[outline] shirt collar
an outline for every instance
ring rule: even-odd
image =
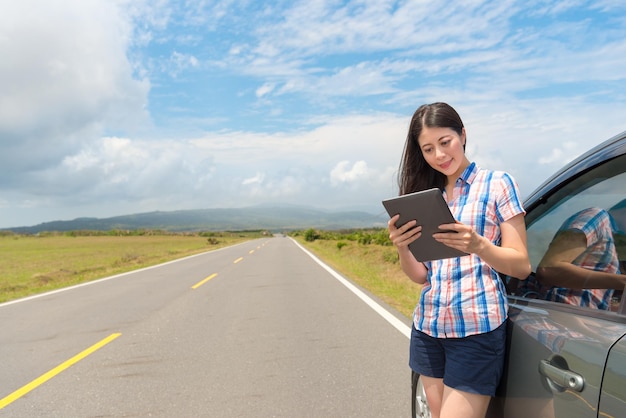
[[[466,183],[471,184],[478,174],[479,168],[474,161],[460,174],[459,179]]]

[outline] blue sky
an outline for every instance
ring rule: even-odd
[[[427,1],[262,1],[82,0],[4,0],[0,24],[0,228],[87,216],[103,217],[160,210],[250,206],[260,204],[296,204],[329,209],[360,209],[381,214],[381,199],[397,194],[395,177],[411,113],[421,104],[444,100],[458,109],[468,132],[467,156],[484,167],[508,171],[516,178],[525,196],[558,168],[596,144],[626,130],[626,6],[622,0]]]

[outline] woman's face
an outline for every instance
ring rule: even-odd
[[[419,146],[426,161],[432,168],[442,173],[448,177],[458,177],[469,163],[465,157],[464,149],[465,139],[465,132],[464,128],[460,137],[452,128],[424,127],[418,139]]]

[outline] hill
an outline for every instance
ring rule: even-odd
[[[247,207],[245,208],[211,209],[168,211],[159,211],[106,218],[79,218],[72,220],[62,220],[42,223],[37,225],[7,228],[3,230],[17,233],[32,234],[47,231],[104,230],[120,229],[125,230],[148,229],[157,229],[174,232],[193,231],[226,231],[268,229],[275,232],[311,228],[331,230],[336,229],[379,227],[386,225],[386,216],[357,211],[334,212],[300,207]]]

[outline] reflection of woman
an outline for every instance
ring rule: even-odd
[[[611,299],[615,289],[623,289],[626,284],[626,276],[620,274],[618,257],[613,234],[617,227],[611,215],[605,209],[593,207],[581,211],[568,218],[559,229],[537,269],[536,278],[545,288],[541,292],[545,299],[580,306],[608,310],[611,306]]]
[[[411,340],[410,367],[421,376],[433,417],[484,417],[490,399],[495,393],[503,368],[505,347],[507,306],[505,289],[496,271],[518,278],[525,278],[531,273],[527,251],[524,213],[515,181],[506,173],[482,169],[467,159],[464,152],[466,132],[457,111],[443,102],[420,106],[413,116],[406,142],[399,178],[401,195],[438,186],[459,223],[442,225],[441,229],[455,231],[433,235],[438,241],[469,254],[463,257],[420,263],[413,257],[407,245],[420,237],[421,228],[414,220],[397,227],[398,214],[391,218],[388,225],[391,239],[398,250],[401,267],[410,279],[423,285],[421,297],[415,312]]]

